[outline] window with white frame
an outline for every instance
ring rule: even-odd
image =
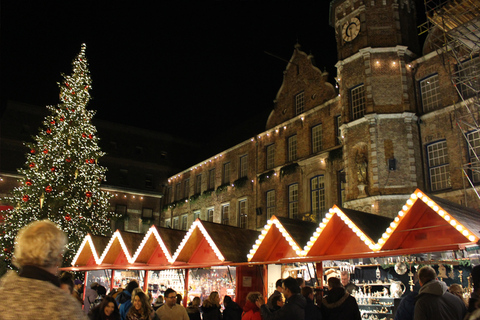
[[[469,160],[471,165],[471,178],[474,183],[480,182],[480,161],[476,158],[480,158],[480,131],[476,130],[467,134],[469,144],[468,147]]]
[[[186,179],[184,182],[184,198],[187,199],[189,198],[190,183],[190,179]]]
[[[165,228],[171,228],[171,219],[166,219],[165,222]]]
[[[182,230],[186,231],[188,226],[187,223],[188,219],[188,215],[186,214],[185,214],[181,216],[181,230]]]
[[[322,144],[323,134],[322,124],[319,124],[311,128],[312,149],[312,153],[316,153],[322,150],[323,148]]]
[[[457,74],[458,74],[457,80],[460,84],[460,90],[462,94],[463,98],[469,98],[475,95],[480,89],[480,81],[479,77],[480,71],[480,59],[477,55],[477,57],[467,60],[463,62],[459,65]]]
[[[196,176],[195,187],[195,194],[200,194],[201,192],[202,177],[200,173],[199,175]]]
[[[173,229],[179,229],[179,217],[174,217],[173,220]]]
[[[227,225],[229,225],[229,221],[230,205],[228,204],[223,204],[221,208],[221,219],[222,224]]]
[[[364,85],[362,84],[355,87],[350,90],[351,106],[351,112],[352,120],[354,120],[359,119],[363,117],[365,113],[365,94]]]
[[[266,147],[266,169],[270,169],[274,168],[274,158],[275,148],[275,144],[271,144],[267,146]]]
[[[222,184],[228,184],[230,181],[230,162],[228,162],[223,164],[222,175]]]
[[[215,168],[214,168],[210,170],[209,171],[209,175],[208,190],[214,189],[215,187]]]
[[[314,216],[319,217],[319,214],[324,212],[326,204],[325,203],[325,188],[324,175],[319,175],[312,178],[310,182],[311,196],[311,211]]]
[[[343,139],[342,138],[341,131],[342,119],[341,115],[339,115],[335,117],[335,126],[336,140],[335,145],[338,145],[342,144]]]
[[[248,172],[248,165],[247,161],[248,159],[247,155],[244,155],[240,157],[239,175],[239,178],[246,177]]]
[[[244,200],[240,200],[238,203],[238,215],[239,227],[242,228],[247,228],[247,201],[245,198]]]
[[[288,212],[289,218],[296,219],[298,218],[298,184],[296,183],[288,186]]]
[[[274,214],[275,216],[275,209],[276,205],[275,196],[275,190],[268,190],[266,194],[266,205],[267,219],[270,219]]]
[[[199,210],[195,211],[193,213],[193,219],[194,221],[198,219],[201,219],[201,211]]]
[[[298,93],[300,94],[295,95],[295,115],[298,115],[304,112],[305,99],[304,98],[304,92]]]
[[[428,171],[429,171],[430,185],[431,190],[434,191],[446,189],[451,187],[449,164],[447,144],[445,140],[427,145]]]
[[[287,141],[287,159],[289,162],[297,159],[297,135],[293,135],[289,137]]]
[[[214,208],[208,208],[207,211],[207,217],[206,221],[213,222],[214,218]]]
[[[424,79],[420,81],[420,87],[421,95],[423,110],[425,112],[429,112],[437,109],[441,107],[441,97],[440,93],[439,78],[437,73]]]

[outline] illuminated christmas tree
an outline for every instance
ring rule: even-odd
[[[85,109],[90,99],[91,79],[85,52],[86,47],[83,43],[80,52],[73,62],[73,73],[69,76],[62,74],[63,80],[59,85],[61,103],[55,106],[46,106],[50,113],[45,119],[42,127],[32,143],[25,143],[28,149],[25,167],[17,170],[21,174],[20,185],[13,190],[12,196],[6,199],[14,208],[6,213],[5,222],[2,227],[4,235],[0,240],[6,262],[10,265],[14,240],[17,232],[20,228],[35,220],[48,219],[58,224],[67,234],[69,238],[68,250],[65,256],[65,264],[70,261],[87,233],[103,235],[111,234],[110,219],[116,218],[115,213],[109,211],[109,200],[111,196],[108,192],[100,190],[100,184],[105,178],[106,168],[98,165],[97,160],[104,155],[98,145],[99,140],[95,126],[90,123],[95,112]]]

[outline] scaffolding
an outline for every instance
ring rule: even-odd
[[[419,27],[420,34],[428,32],[429,42],[433,44],[449,73],[452,84],[460,97],[460,101],[454,101],[454,112],[456,124],[468,148],[468,161],[461,166],[465,178],[464,182],[465,205],[468,205],[466,189],[471,187],[480,200],[480,196],[474,185],[480,181],[480,126],[479,121],[480,103],[479,99],[480,85],[480,60],[479,56],[480,48],[480,0],[424,0],[427,22]]]

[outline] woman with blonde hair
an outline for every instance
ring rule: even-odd
[[[129,310],[126,317],[127,320],[147,320],[156,319],[156,314],[150,304],[148,295],[142,291],[138,291],[134,296],[132,305]]]
[[[262,320],[260,310],[257,304],[256,305],[257,300],[262,299],[263,299],[262,294],[259,292],[250,292],[247,296],[246,303],[243,309],[244,311],[243,315],[242,316],[242,320]]]
[[[203,320],[221,320],[222,318],[222,314],[220,310],[220,299],[219,295],[217,291],[212,291],[209,296],[203,303],[201,309],[203,313]]]

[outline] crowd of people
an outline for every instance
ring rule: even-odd
[[[143,291],[135,280],[129,282],[125,289],[111,290],[108,294],[105,287],[95,282],[83,290],[83,282],[75,279],[71,273],[65,272],[57,276],[67,242],[67,236],[53,222],[43,220],[33,222],[20,230],[16,238],[13,263],[19,268],[19,272],[10,271],[0,279],[0,318],[6,320],[23,319],[142,320],[332,320],[336,319],[360,320],[361,316],[358,305],[350,290],[356,289],[345,274],[341,278],[331,277],[327,280],[328,290],[316,290],[304,284],[303,280],[290,277],[277,280],[276,289],[265,304],[265,299],[260,292],[250,292],[246,297],[246,302],[242,309],[228,294],[222,297],[215,290],[202,302],[199,297],[193,298],[186,309],[182,304],[182,295],[169,287],[154,303],[151,293]],[[434,269],[429,266],[421,267],[418,273],[418,284],[413,291],[403,298],[396,313],[395,320],[480,320],[480,265],[474,267],[471,274],[474,291],[469,301],[463,300],[463,288],[459,285],[452,285],[448,288],[444,282],[438,280]]]

